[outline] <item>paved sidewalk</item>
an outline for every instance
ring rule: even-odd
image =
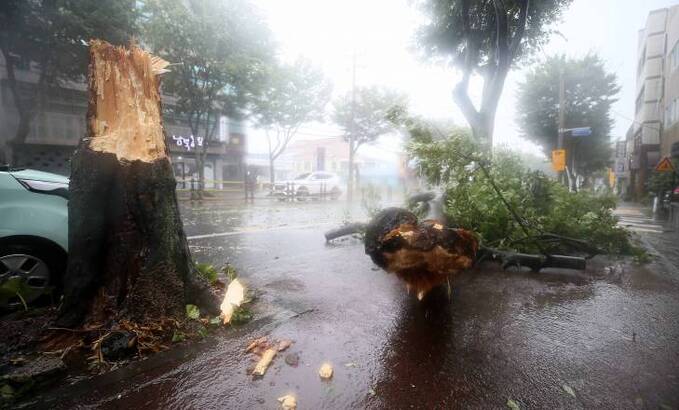
[[[679,275],[679,232],[676,231],[664,220],[653,217],[649,208],[643,206],[639,204],[629,203],[621,203],[614,213],[618,216],[620,220],[619,224],[638,234],[641,240],[669,271]]]

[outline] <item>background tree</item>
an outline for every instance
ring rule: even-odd
[[[331,83],[325,78],[321,70],[313,66],[308,60],[298,59],[292,64],[279,66],[273,69],[269,84],[254,104],[253,113],[256,118],[256,124],[265,130],[268,146],[268,151],[270,170],[270,181],[272,188],[275,181],[275,161],[284,151],[289,143],[295,136],[300,126],[311,121],[323,119],[326,106],[329,100],[332,89]]]
[[[347,199],[352,200],[354,181],[354,165],[355,155],[359,147],[364,144],[373,142],[380,136],[394,130],[394,122],[389,118],[392,113],[392,109],[396,107],[401,108],[407,106],[407,99],[405,95],[382,87],[373,86],[371,87],[359,87],[343,96],[334,102],[334,120],[344,131],[344,138],[349,144],[349,157]]]
[[[462,71],[462,79],[454,89],[453,98],[467,120],[476,139],[492,147],[495,116],[507,74],[511,67],[543,45],[552,31],[551,26],[572,0],[419,0],[418,3],[430,19],[419,30],[417,38],[425,55],[454,66]],[[479,75],[483,80],[483,92],[477,109],[468,92],[471,75]]]
[[[209,145],[213,140],[221,116],[238,119],[245,114],[249,105],[261,90],[272,59],[273,46],[269,31],[262,18],[250,4],[241,0],[150,0],[145,2],[145,37],[155,53],[173,64],[164,83],[164,90],[177,98],[176,103],[166,107],[172,114],[186,119],[195,138],[203,141],[201,146],[196,147],[200,197],[204,186],[204,166]]]
[[[0,50],[6,66],[8,87],[18,114],[18,125],[14,136],[6,148],[11,155],[12,147],[25,141],[30,131],[31,122],[40,113],[49,94],[56,94],[58,87],[68,80],[81,81],[85,79],[88,58],[86,42],[93,38],[99,38],[114,44],[126,44],[137,32],[137,9],[133,0],[103,2],[96,0],[4,0],[0,6]],[[26,84],[16,72],[30,68],[36,69],[37,81],[33,84]]]
[[[519,84],[518,99],[518,121],[523,137],[541,146],[545,155],[550,156],[552,150],[557,149],[559,100],[559,81],[562,72],[565,89],[565,128],[590,126],[593,134],[586,137],[566,137],[564,142],[567,153],[569,179],[573,181],[579,176],[587,177],[607,166],[611,155],[610,134],[612,123],[610,111],[620,89],[614,74],[606,72],[603,61],[596,55],[591,54],[579,59],[567,58],[563,55],[550,57],[529,72],[523,82]]]

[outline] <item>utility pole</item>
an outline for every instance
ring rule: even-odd
[[[564,138],[565,118],[565,112],[564,108],[565,98],[565,87],[563,75],[563,68],[561,68],[559,76],[559,104],[558,127],[558,136],[557,149],[563,149]]]
[[[560,150],[564,148],[564,139],[565,117],[565,93],[564,74],[564,70],[561,66],[559,74],[559,104],[558,125],[558,129],[557,150]],[[563,171],[560,171],[558,176],[560,181],[563,179]],[[564,158],[567,159],[567,154]],[[569,184],[569,191],[570,189],[570,182]],[[566,163],[568,161],[563,161]]]
[[[350,204],[353,200],[354,176],[354,155],[355,133],[355,117],[356,95],[356,73],[357,57],[356,48],[354,46],[352,58],[352,85],[351,118],[351,123],[349,139],[349,167],[347,191],[347,200]]]

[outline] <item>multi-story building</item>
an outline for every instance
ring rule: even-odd
[[[43,97],[42,109],[30,123],[30,130],[23,144],[13,147],[13,165],[58,173],[68,175],[70,158],[77,144],[86,131],[87,92],[85,82],[72,82],[61,87],[49,89]],[[222,180],[239,181],[243,180],[244,156],[246,152],[246,137],[243,125],[239,122],[222,117],[217,125],[215,136],[208,144],[204,169],[207,188],[222,187]],[[196,157],[198,150],[202,149],[204,142],[202,136],[193,136],[187,121],[179,116],[166,114],[164,120],[167,141],[176,175],[181,187],[188,187],[187,183],[182,181],[189,181],[197,175]],[[6,149],[6,145],[15,135],[19,122],[19,115],[10,92],[5,61],[0,54],[0,150]],[[34,92],[39,75],[38,69],[35,65],[29,63],[16,66],[15,73],[20,92],[28,94]],[[163,104],[167,107],[171,107],[175,100],[171,96],[163,95]]]
[[[656,10],[649,13],[645,27],[639,31],[637,51],[635,118],[627,134],[630,176],[630,183],[633,194],[638,197],[645,192],[648,177],[661,158],[673,154],[679,156],[679,113],[677,108],[679,96],[679,5],[668,8]]]
[[[664,64],[664,92],[663,96],[664,114],[664,118],[663,131],[661,139],[661,156],[667,156],[679,158],[679,6],[674,6],[668,9],[667,17],[666,50]]]

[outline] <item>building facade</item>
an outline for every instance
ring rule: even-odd
[[[324,138],[293,141],[276,164],[276,179],[291,179],[300,174],[317,171],[327,171],[337,174],[346,184],[349,174],[349,144],[341,137]],[[395,188],[402,184],[403,165],[399,155],[394,153],[381,151],[376,147],[367,145],[360,148],[354,159],[355,178],[358,185],[371,185]]]
[[[679,158],[679,5],[668,9],[667,18],[667,33],[666,52],[664,64],[664,95],[663,93],[664,116],[663,131],[661,139],[661,157],[669,156],[676,159]]]
[[[70,159],[75,148],[86,131],[87,91],[85,82],[71,82],[48,90],[42,97],[42,109],[30,123],[30,129],[24,143],[13,147],[13,166],[31,168],[66,175],[70,174]],[[204,171],[207,188],[222,188],[230,182],[240,183],[243,177],[246,148],[246,134],[242,123],[222,117],[217,125],[215,135],[208,143]],[[172,162],[180,188],[188,188],[189,181],[198,175],[196,156],[205,143],[201,136],[193,136],[186,120],[171,113],[171,109],[164,114],[164,125]],[[15,136],[19,123],[19,116],[9,87],[5,62],[0,54],[0,149],[7,150],[7,145]],[[39,74],[38,68],[30,63],[15,68],[15,76],[21,93],[34,93]],[[164,107],[172,107],[175,100],[171,96],[162,95]]]
[[[655,10],[649,13],[645,27],[639,31],[637,49],[635,118],[626,135],[629,164],[629,182],[632,195],[638,197],[644,194],[649,176],[661,158],[674,155],[679,157],[679,114],[677,106],[679,102],[679,5],[670,8]]]

